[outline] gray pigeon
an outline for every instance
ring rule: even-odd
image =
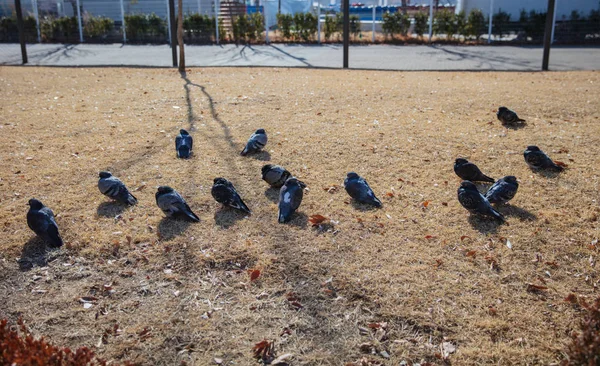
[[[513,111],[505,107],[500,107],[497,113],[497,117],[499,121],[500,120],[503,125],[515,125],[521,122],[525,122],[525,120],[518,117],[518,115]]]
[[[131,194],[123,182],[119,179],[113,176],[110,172],[106,171],[100,171],[99,176],[98,187],[101,193],[112,199],[124,204],[129,205],[134,205],[137,203],[137,199]]]
[[[290,221],[293,213],[297,210],[301,203],[303,196],[303,190],[306,186],[305,184],[294,177],[290,177],[280,189],[279,204],[278,223],[284,223]]]
[[[288,178],[292,177],[291,173],[284,168],[278,165],[267,164],[262,167],[262,179],[274,188],[281,188]]]
[[[462,206],[473,214],[492,218],[501,222],[504,222],[504,217],[492,207],[488,200],[478,191],[474,183],[464,180],[458,190],[458,199]]]
[[[381,201],[377,198],[372,190],[364,178],[360,177],[357,173],[353,172],[349,172],[346,179],[344,181],[344,187],[347,192],[352,198],[361,203],[372,205],[377,207],[381,207],[382,205]]]
[[[196,214],[194,214],[188,205],[179,193],[172,188],[167,186],[160,186],[155,196],[158,207],[164,212],[167,217],[180,218],[194,222],[199,222],[200,220]]]
[[[180,134],[176,136],[175,142],[177,154],[178,158],[187,159],[189,158],[193,147],[193,139],[191,135],[184,129],[180,129]]]
[[[251,212],[250,210],[241,198],[231,182],[226,179],[222,178],[215,178],[213,186],[211,190],[211,194],[216,201],[226,206],[228,206],[250,214]]]
[[[255,153],[259,151],[264,148],[267,143],[268,139],[266,133],[264,129],[259,129],[253,134],[252,134],[247,143],[246,146],[241,153],[242,156],[246,156],[248,154]]]
[[[455,160],[454,169],[455,173],[462,179],[474,182],[477,181],[491,182],[492,183],[496,180],[483,174],[479,168],[475,164],[470,162],[466,159],[462,158],[458,158]]]
[[[542,151],[536,146],[528,146],[524,153],[524,158],[529,167],[536,170],[545,169],[559,172],[564,170],[564,168],[558,165],[553,161]]]
[[[506,203],[514,197],[517,192],[519,185],[516,176],[506,176],[496,181],[489,189],[486,193],[485,196],[488,201],[493,204],[497,204]]]
[[[29,228],[45,241],[53,248],[57,248],[63,245],[63,241],[59,233],[58,227],[51,209],[45,206],[38,199],[30,199],[28,203],[30,208],[27,214],[27,221]]]

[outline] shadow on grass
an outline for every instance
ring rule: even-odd
[[[169,241],[173,239],[178,236],[182,235],[187,229],[191,223],[188,219],[178,217],[174,218],[164,217],[160,222],[158,226],[158,230],[160,237],[161,241]]]
[[[308,224],[308,217],[305,213],[296,211],[292,216],[291,220],[288,222],[281,225],[286,225],[295,226],[301,229],[306,229]]]
[[[483,234],[496,234],[498,227],[503,224],[496,220],[484,218],[482,218],[476,215],[470,215],[468,219],[471,226],[476,230]]]
[[[265,197],[274,203],[278,203],[280,190],[276,188],[270,187],[264,192]]]
[[[523,221],[532,221],[537,220],[537,216],[529,211],[523,208],[511,205],[506,205],[504,206],[500,206],[498,210],[505,216],[513,216],[517,217]]]
[[[378,210],[379,208],[373,205],[366,204],[362,203],[359,202],[354,199],[351,199],[351,204],[353,208],[357,210],[362,212],[366,212],[371,211]],[[383,203],[382,206],[383,208]]]
[[[20,271],[26,271],[31,270],[35,266],[43,267],[48,265],[48,261],[47,254],[49,251],[48,247],[44,240],[37,236],[35,236],[28,240],[25,244],[22,250],[20,258],[18,261]]]
[[[528,125],[527,124],[526,122],[520,122],[522,123],[510,124],[503,124],[503,127],[508,128],[506,129],[519,130],[524,128]]]
[[[544,177],[552,179],[558,177],[561,173],[562,171],[551,170],[545,169],[536,169],[530,168],[531,171],[536,174]]]
[[[269,161],[271,160],[271,156],[269,152],[264,150],[256,153],[250,154],[247,155],[247,156],[255,159],[261,161]]]
[[[127,206],[123,204],[119,203],[115,201],[107,201],[103,202],[98,206],[97,211],[98,216],[107,217],[111,217],[113,218],[118,215],[122,213],[126,210]]]
[[[244,219],[248,214],[232,208],[224,207],[226,206],[221,206],[215,213],[214,217],[215,223],[220,227],[224,229],[228,229],[230,227],[235,225],[237,221]]]

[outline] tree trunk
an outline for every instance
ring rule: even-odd
[[[177,32],[179,48],[180,52],[179,63],[179,72],[185,72],[185,55],[184,51],[183,30],[183,13],[182,9],[183,7],[182,0],[178,0],[178,28]]]

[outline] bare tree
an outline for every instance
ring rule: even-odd
[[[183,26],[183,10],[182,12],[183,7],[182,0],[178,0],[178,22],[177,20],[178,28],[177,33],[178,37],[178,41],[180,53],[179,60],[179,72],[185,72],[185,57],[184,48],[183,33],[184,35]]]

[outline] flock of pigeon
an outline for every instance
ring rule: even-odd
[[[458,200],[462,206],[473,214],[504,222],[504,218],[491,204],[505,204],[514,197],[519,185],[516,176],[507,176],[496,181],[482,173],[476,165],[462,158],[455,159],[454,171],[463,181],[458,190]],[[306,185],[281,166],[268,164],[262,167],[262,178],[271,186],[280,190],[278,221],[282,223],[288,222],[301,203]],[[36,199],[29,199],[30,208],[27,214],[27,223],[32,230],[52,247],[61,247],[63,243],[52,210]],[[179,193],[169,186],[159,186],[155,195],[157,206],[169,217],[196,222],[201,221]],[[127,205],[134,205],[138,202],[121,180],[106,171],[100,171],[99,176],[98,187],[101,193],[118,202]],[[210,192],[217,202],[248,214],[252,213],[242,199],[231,182],[224,178],[217,177]],[[353,172],[349,172],[344,182],[345,191],[357,202],[378,207],[383,206],[364,178]],[[562,167],[553,162],[547,155],[536,146],[528,146],[524,153],[524,158],[529,167],[536,170],[544,170],[563,171]],[[244,156],[262,151],[268,140],[265,129],[258,129],[249,139],[240,155]],[[193,145],[193,137],[186,131],[182,129],[174,141],[178,158],[187,159],[191,157]],[[496,115],[504,126],[514,126],[526,122],[514,112],[501,106]],[[488,182],[493,184],[484,195],[480,193],[474,182]]]

